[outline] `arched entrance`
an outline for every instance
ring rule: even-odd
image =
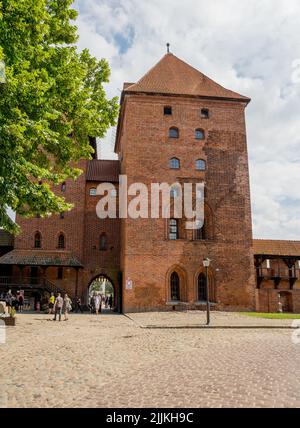
[[[105,275],[101,274],[94,278],[92,280],[89,285],[88,290],[88,294],[87,298],[88,304],[92,312],[94,311],[93,304],[93,300],[96,295],[102,296],[102,300],[101,313],[109,313],[115,311],[117,304],[117,300],[116,291],[113,282]]]

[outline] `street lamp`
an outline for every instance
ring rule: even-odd
[[[208,258],[207,258],[203,260],[203,265],[206,271],[206,291],[207,309],[207,324],[209,327],[210,323],[210,303],[209,288],[208,269],[210,265],[211,260]]]

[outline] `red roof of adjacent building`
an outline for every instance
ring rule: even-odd
[[[257,255],[292,256],[300,256],[300,241],[295,241],[273,240],[257,240],[256,238],[253,242],[254,254]]]
[[[237,93],[227,89],[218,84],[194,68],[178,58],[174,55],[169,53],[164,56],[149,72],[136,83],[131,85],[125,84],[124,93],[136,92],[162,94],[201,97],[206,97],[232,99],[246,102],[250,102],[250,99]]]
[[[118,160],[92,160],[88,162],[86,176],[87,181],[110,182],[115,183],[119,181],[120,168],[120,164]]]

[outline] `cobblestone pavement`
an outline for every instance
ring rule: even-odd
[[[16,327],[7,329],[7,343],[0,346],[1,369],[0,374],[0,407],[205,407],[300,407],[300,345],[294,345],[291,339],[292,331],[275,329],[237,330],[150,330],[138,328],[138,324],[123,316],[113,315],[71,315],[68,322],[55,323],[46,315],[20,315]],[[143,314],[143,323],[152,324],[156,314]],[[174,314],[162,314],[169,317]]]
[[[128,316],[141,327],[174,327],[178,328],[183,327],[206,327],[206,311],[174,311],[176,312],[144,313],[129,314]],[[261,327],[272,328],[276,327],[281,328],[291,328],[293,320],[289,319],[269,319],[259,318],[238,314],[240,313],[216,312],[211,311],[211,326],[214,327],[255,327]],[[297,320],[300,324],[300,320]]]

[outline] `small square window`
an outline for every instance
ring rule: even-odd
[[[89,194],[90,192],[90,196],[96,196],[97,194],[97,189],[95,188],[91,188]]]
[[[209,110],[207,109],[202,109],[201,112],[201,118],[204,119],[209,119]]]
[[[164,115],[172,115],[172,107],[168,106],[165,106],[164,109]]]
[[[117,198],[117,190],[116,189],[112,189],[110,193],[111,197],[115,198],[116,196]]]

